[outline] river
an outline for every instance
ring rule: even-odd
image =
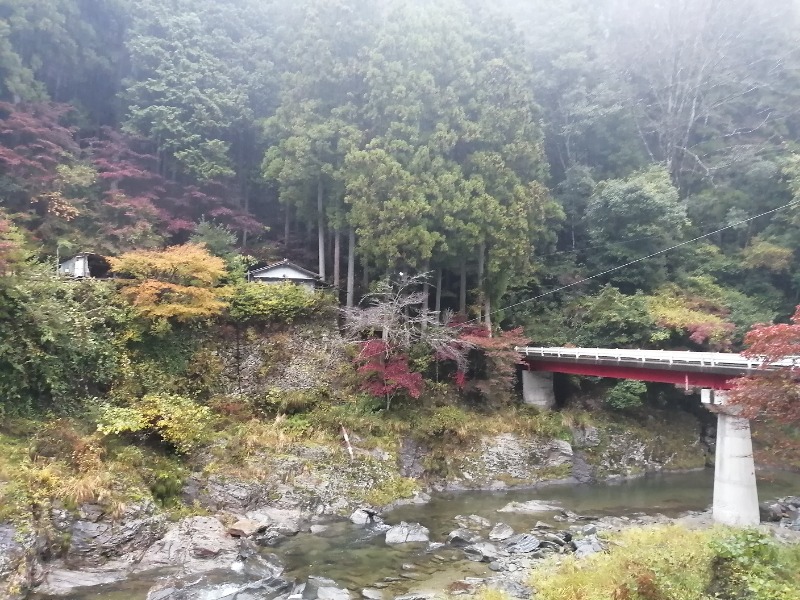
[[[425,505],[402,506],[384,515],[386,522],[392,525],[401,521],[417,522],[429,528],[432,541],[444,541],[448,533],[457,527],[454,518],[458,515],[479,515],[494,523],[502,521],[518,531],[530,529],[538,520],[564,529],[567,525],[556,520],[560,512],[538,514],[498,513],[498,509],[513,501],[542,500],[581,515],[602,516],[630,516],[638,513],[677,516],[682,513],[707,509],[711,504],[713,485],[713,470],[686,473],[653,475],[636,479],[587,485],[553,485],[534,490],[499,492],[466,492],[437,494]],[[448,583],[466,576],[484,576],[487,572],[487,564],[465,561],[461,552],[445,548],[435,553],[426,552],[424,545],[415,544],[387,546],[382,537],[347,522],[335,522],[320,534],[302,533],[267,551],[277,554],[286,565],[286,576],[301,581],[309,575],[319,575],[332,578],[340,585],[355,591],[377,584],[395,594],[421,589],[443,589]],[[62,597],[71,600],[144,600],[157,578],[151,575]],[[759,495],[763,501],[789,495],[800,495],[800,474],[769,473],[759,475]],[[217,574],[220,583],[232,577],[231,573]],[[55,600],[51,597],[38,595],[34,600]]]

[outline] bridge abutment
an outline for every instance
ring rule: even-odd
[[[758,526],[760,518],[750,424],[749,420],[737,416],[735,406],[717,412],[717,432],[713,501],[713,517],[715,522],[731,526],[742,527]],[[703,389],[702,394],[703,403],[723,407],[727,405],[727,392],[720,390],[709,390]]]
[[[549,410],[553,408],[556,402],[553,384],[553,373],[544,371],[531,371],[526,369],[521,371],[523,394],[523,400],[525,404],[530,405]]]

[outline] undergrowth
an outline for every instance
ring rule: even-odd
[[[703,531],[692,531],[676,526],[626,530],[609,538],[610,551],[581,559],[572,556],[549,560],[531,572],[531,584],[538,590],[537,599],[544,600],[795,600],[800,596],[800,576],[797,569],[800,558],[800,547],[781,545],[757,531],[734,531],[722,528]]]

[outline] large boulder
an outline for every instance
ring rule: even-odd
[[[411,523],[401,522],[400,524],[392,527],[386,532],[385,540],[386,544],[396,544],[416,542],[428,542],[430,535],[429,530],[425,527],[417,523]]]

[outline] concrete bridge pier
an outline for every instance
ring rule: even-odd
[[[555,397],[553,383],[553,373],[546,371],[531,371],[524,368],[521,373],[523,393],[523,400],[525,404],[535,406],[544,409],[552,409],[555,405]]]
[[[760,518],[750,424],[749,420],[736,416],[736,407],[728,407],[717,412],[717,429],[713,505],[713,517],[715,522],[731,526],[742,527],[758,526]],[[703,389],[701,395],[704,404],[723,407],[727,404],[727,391]]]

